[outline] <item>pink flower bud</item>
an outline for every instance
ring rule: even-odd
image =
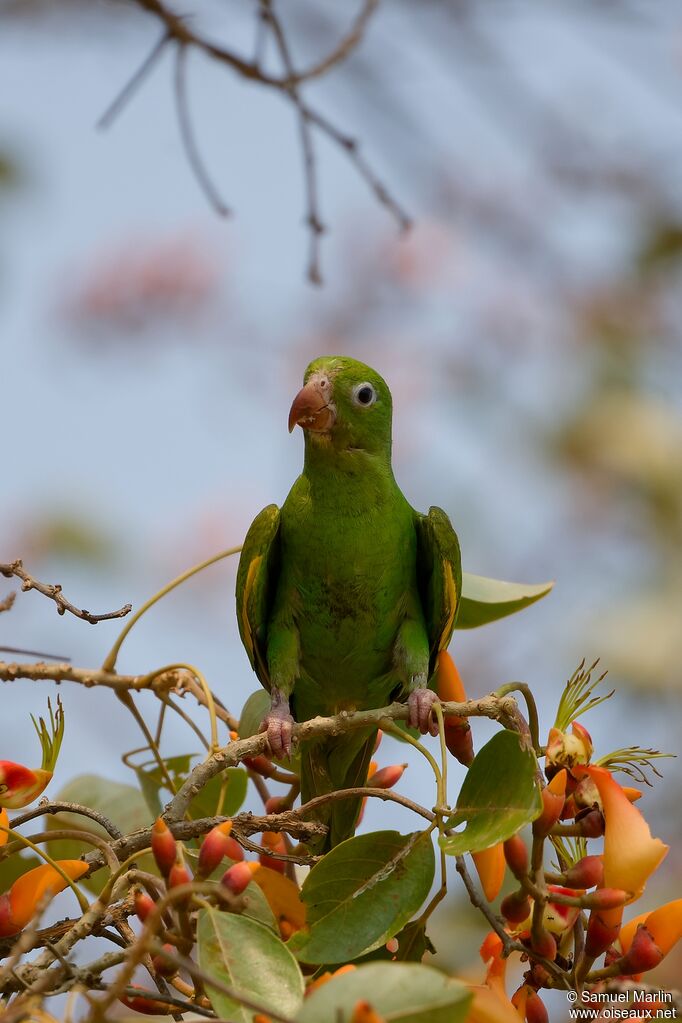
[[[549,1019],[546,1007],[536,991],[531,990],[526,1001],[525,1014],[526,1023],[549,1023]]]
[[[564,875],[564,883],[568,888],[577,889],[587,889],[595,887],[601,884],[603,880],[603,862],[601,856],[591,855],[584,857],[567,870]]]
[[[259,861],[261,865],[278,872],[284,874],[286,869],[286,863],[282,860],[269,855],[267,851],[284,854],[288,851],[283,837],[280,833],[270,832],[264,832],[261,837],[261,845],[264,851],[259,854]]]
[[[227,870],[221,879],[221,884],[227,888],[235,895],[241,894],[246,888],[252,879],[252,872],[249,866],[246,862],[240,862],[234,864]]]
[[[620,929],[620,921],[613,923],[601,916],[601,911],[593,910],[590,914],[586,933],[585,946],[586,954],[591,958],[596,958],[606,951],[617,939]]]
[[[368,779],[368,785],[374,788],[387,789],[392,788],[400,779],[408,765],[403,763],[402,765],[393,765],[382,768],[371,775]]]
[[[612,888],[601,888],[583,897],[582,901],[585,908],[600,910],[609,910],[618,908],[624,906],[629,897],[629,893],[620,889]]]
[[[567,780],[567,773],[565,769],[560,769],[541,792],[543,807],[541,815],[532,824],[534,834],[540,836],[546,835],[558,821],[564,806]]]

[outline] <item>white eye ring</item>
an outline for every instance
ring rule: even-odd
[[[353,400],[355,404],[365,408],[369,407],[377,401],[377,394],[373,385],[368,382],[363,382],[353,387]]]

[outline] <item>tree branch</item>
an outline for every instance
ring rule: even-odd
[[[21,588],[23,592],[35,589],[56,603],[58,612],[61,616],[67,611],[76,617],[94,625],[102,621],[124,617],[131,611],[132,605],[128,603],[118,610],[95,616],[85,609],[79,609],[68,601],[63,595],[61,585],[57,584],[53,585],[43,583],[35,579],[24,568],[20,558],[10,563],[0,563],[0,574],[7,578],[16,577],[22,580]]]

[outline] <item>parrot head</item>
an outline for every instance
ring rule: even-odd
[[[392,406],[391,394],[383,378],[368,366],[351,358],[339,356],[323,356],[311,362],[305,371],[303,387],[295,397],[289,415],[289,431],[299,424],[305,432],[306,442],[322,445],[332,445],[335,449],[362,450],[373,453],[390,451]]]

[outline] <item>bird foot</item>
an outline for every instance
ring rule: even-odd
[[[421,734],[430,734],[434,736],[438,734],[438,723],[433,712],[433,705],[438,702],[438,695],[422,685],[411,691],[408,697],[408,724],[412,727],[417,728]]]
[[[291,757],[292,736],[294,721],[290,711],[288,698],[282,694],[273,693],[271,707],[260,727],[261,732],[266,731],[273,758]]]

